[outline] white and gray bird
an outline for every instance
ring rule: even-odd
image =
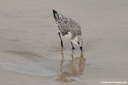
[[[54,10],[53,11],[53,15],[57,25],[59,29],[58,35],[59,35],[61,42],[61,46],[63,49],[63,41],[61,37],[61,35],[67,38],[70,38],[71,42],[72,49],[75,49],[73,45],[74,44],[78,45],[79,46],[81,51],[83,51],[82,48],[83,41],[82,40],[81,36],[82,32],[81,34],[81,28],[79,24],[72,19],[70,18],[68,18]]]

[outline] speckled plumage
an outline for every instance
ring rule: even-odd
[[[54,10],[53,9],[54,18],[59,29],[63,36],[69,33],[67,32],[69,32],[72,34],[71,39],[73,39],[77,36],[79,36],[77,35],[81,36],[81,28],[79,24],[72,19],[70,18],[68,18],[63,15],[59,13]]]
[[[68,18],[54,10],[53,11],[53,15],[57,25],[60,31],[61,32],[58,32],[59,37],[61,42],[61,46],[63,49],[64,45],[63,47],[63,41],[61,37],[61,33],[62,35],[63,36],[69,38],[71,41],[71,45],[73,50],[76,48],[72,45],[75,44],[80,47],[80,50],[83,51],[82,46],[83,42],[81,36],[82,32],[81,34],[81,28],[79,24],[72,19],[70,18]]]

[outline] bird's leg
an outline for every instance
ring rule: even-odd
[[[71,41],[72,50],[74,50],[75,49],[72,42]]]
[[[83,49],[81,45],[80,49],[82,53],[83,51]]]
[[[58,32],[59,37],[61,42],[61,46],[63,49],[63,41],[61,37],[60,32]]]

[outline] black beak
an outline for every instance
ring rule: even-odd
[[[80,48],[81,51],[83,51],[82,45]]]
[[[53,15],[56,20],[56,13],[58,12],[53,9]]]
[[[53,9],[53,14],[57,13],[58,12]]]

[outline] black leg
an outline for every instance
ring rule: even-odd
[[[71,41],[72,50],[74,50],[75,49],[72,42]]]
[[[63,42],[59,31],[58,34],[61,42],[61,46],[63,49]]]
[[[82,53],[83,51],[83,49],[81,45],[80,49]]]

